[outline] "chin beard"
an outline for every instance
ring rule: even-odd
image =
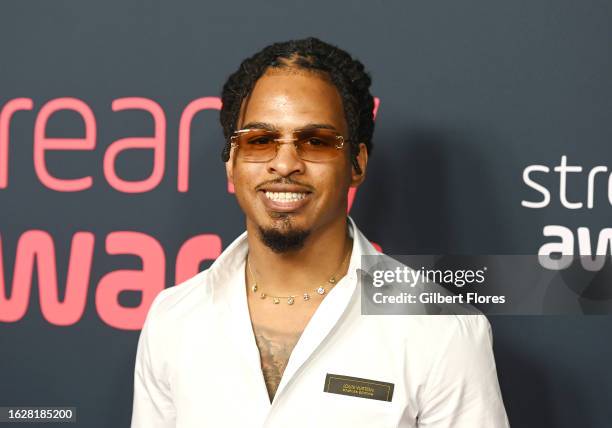
[[[262,242],[273,251],[276,253],[284,253],[301,249],[304,245],[306,239],[310,234],[310,230],[292,229],[288,229],[283,231],[277,228],[264,228],[260,226],[259,229]]]

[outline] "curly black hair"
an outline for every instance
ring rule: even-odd
[[[372,138],[374,127],[373,113],[374,101],[370,91],[371,79],[361,62],[353,58],[344,50],[313,37],[276,43],[264,48],[241,63],[239,69],[228,78],[222,89],[222,107],[220,113],[220,119],[226,143],[221,155],[223,161],[228,162],[230,154],[230,136],[235,130],[242,102],[251,92],[256,82],[268,68],[295,67],[325,72],[338,90],[343,102],[343,106],[349,130],[349,139],[351,150],[351,159],[357,173],[362,173],[357,161],[359,143],[365,143],[369,155],[372,149]]]

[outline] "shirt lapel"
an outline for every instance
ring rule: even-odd
[[[291,354],[287,365],[284,371],[278,388],[273,400],[273,404],[277,402],[282,395],[284,390],[295,377],[297,373],[300,369],[312,355],[329,334],[347,308],[356,288],[353,279],[346,276],[338,282],[321,303],[315,312],[302,333]]]
[[[244,274],[246,255],[248,251],[247,233],[245,232],[233,242],[223,254],[215,262],[213,278],[211,282],[216,290],[215,295],[216,304],[220,305],[221,310],[228,325],[228,335],[227,340],[233,343],[236,358],[240,359],[241,365],[235,369],[242,372],[247,378],[241,380],[243,387],[249,385],[247,393],[249,400],[255,404],[251,407],[261,410],[261,422],[265,419],[271,405],[263,376],[259,351],[256,344],[252,328],[248,307]],[[257,416],[253,415],[253,421],[258,420]]]
[[[348,216],[350,234],[353,238],[353,246],[347,275],[340,280],[323,300],[313,315],[300,337],[291,354],[273,401],[273,405],[280,399],[284,390],[296,376],[301,368],[313,354],[331,332],[356,296],[355,292],[357,287],[357,270],[361,265],[361,255],[366,254],[373,254],[377,251],[357,228],[353,220]]]

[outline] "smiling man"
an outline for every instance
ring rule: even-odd
[[[223,87],[221,121],[227,141],[222,154],[229,182],[234,184],[237,201],[245,215],[246,231],[227,247],[211,267],[184,283],[162,291],[154,301],[142,331],[137,352],[132,427],[477,427],[508,427],[497,379],[488,321],[481,315],[443,316],[366,316],[360,314],[358,275],[362,255],[378,253],[347,214],[349,188],[359,186],[365,178],[373,130],[373,99],[369,91],[370,80],[361,63],[340,49],[313,38],[273,44],[244,61]]]

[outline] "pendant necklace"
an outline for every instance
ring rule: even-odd
[[[293,305],[296,300],[296,295],[284,296],[276,296],[265,293],[258,284],[251,269],[250,262],[250,258],[247,254],[247,264],[248,270],[253,281],[253,285],[250,287],[251,291],[255,293],[259,292],[259,297],[262,299],[271,298],[274,304],[279,304],[283,300],[289,305]],[[329,292],[333,286],[337,283],[336,274],[335,276],[330,277],[326,284],[313,289],[315,293],[322,296]],[[348,258],[350,251],[347,251],[338,271],[341,272]],[[309,292],[304,292],[302,296],[302,301],[308,301],[312,298]]]

